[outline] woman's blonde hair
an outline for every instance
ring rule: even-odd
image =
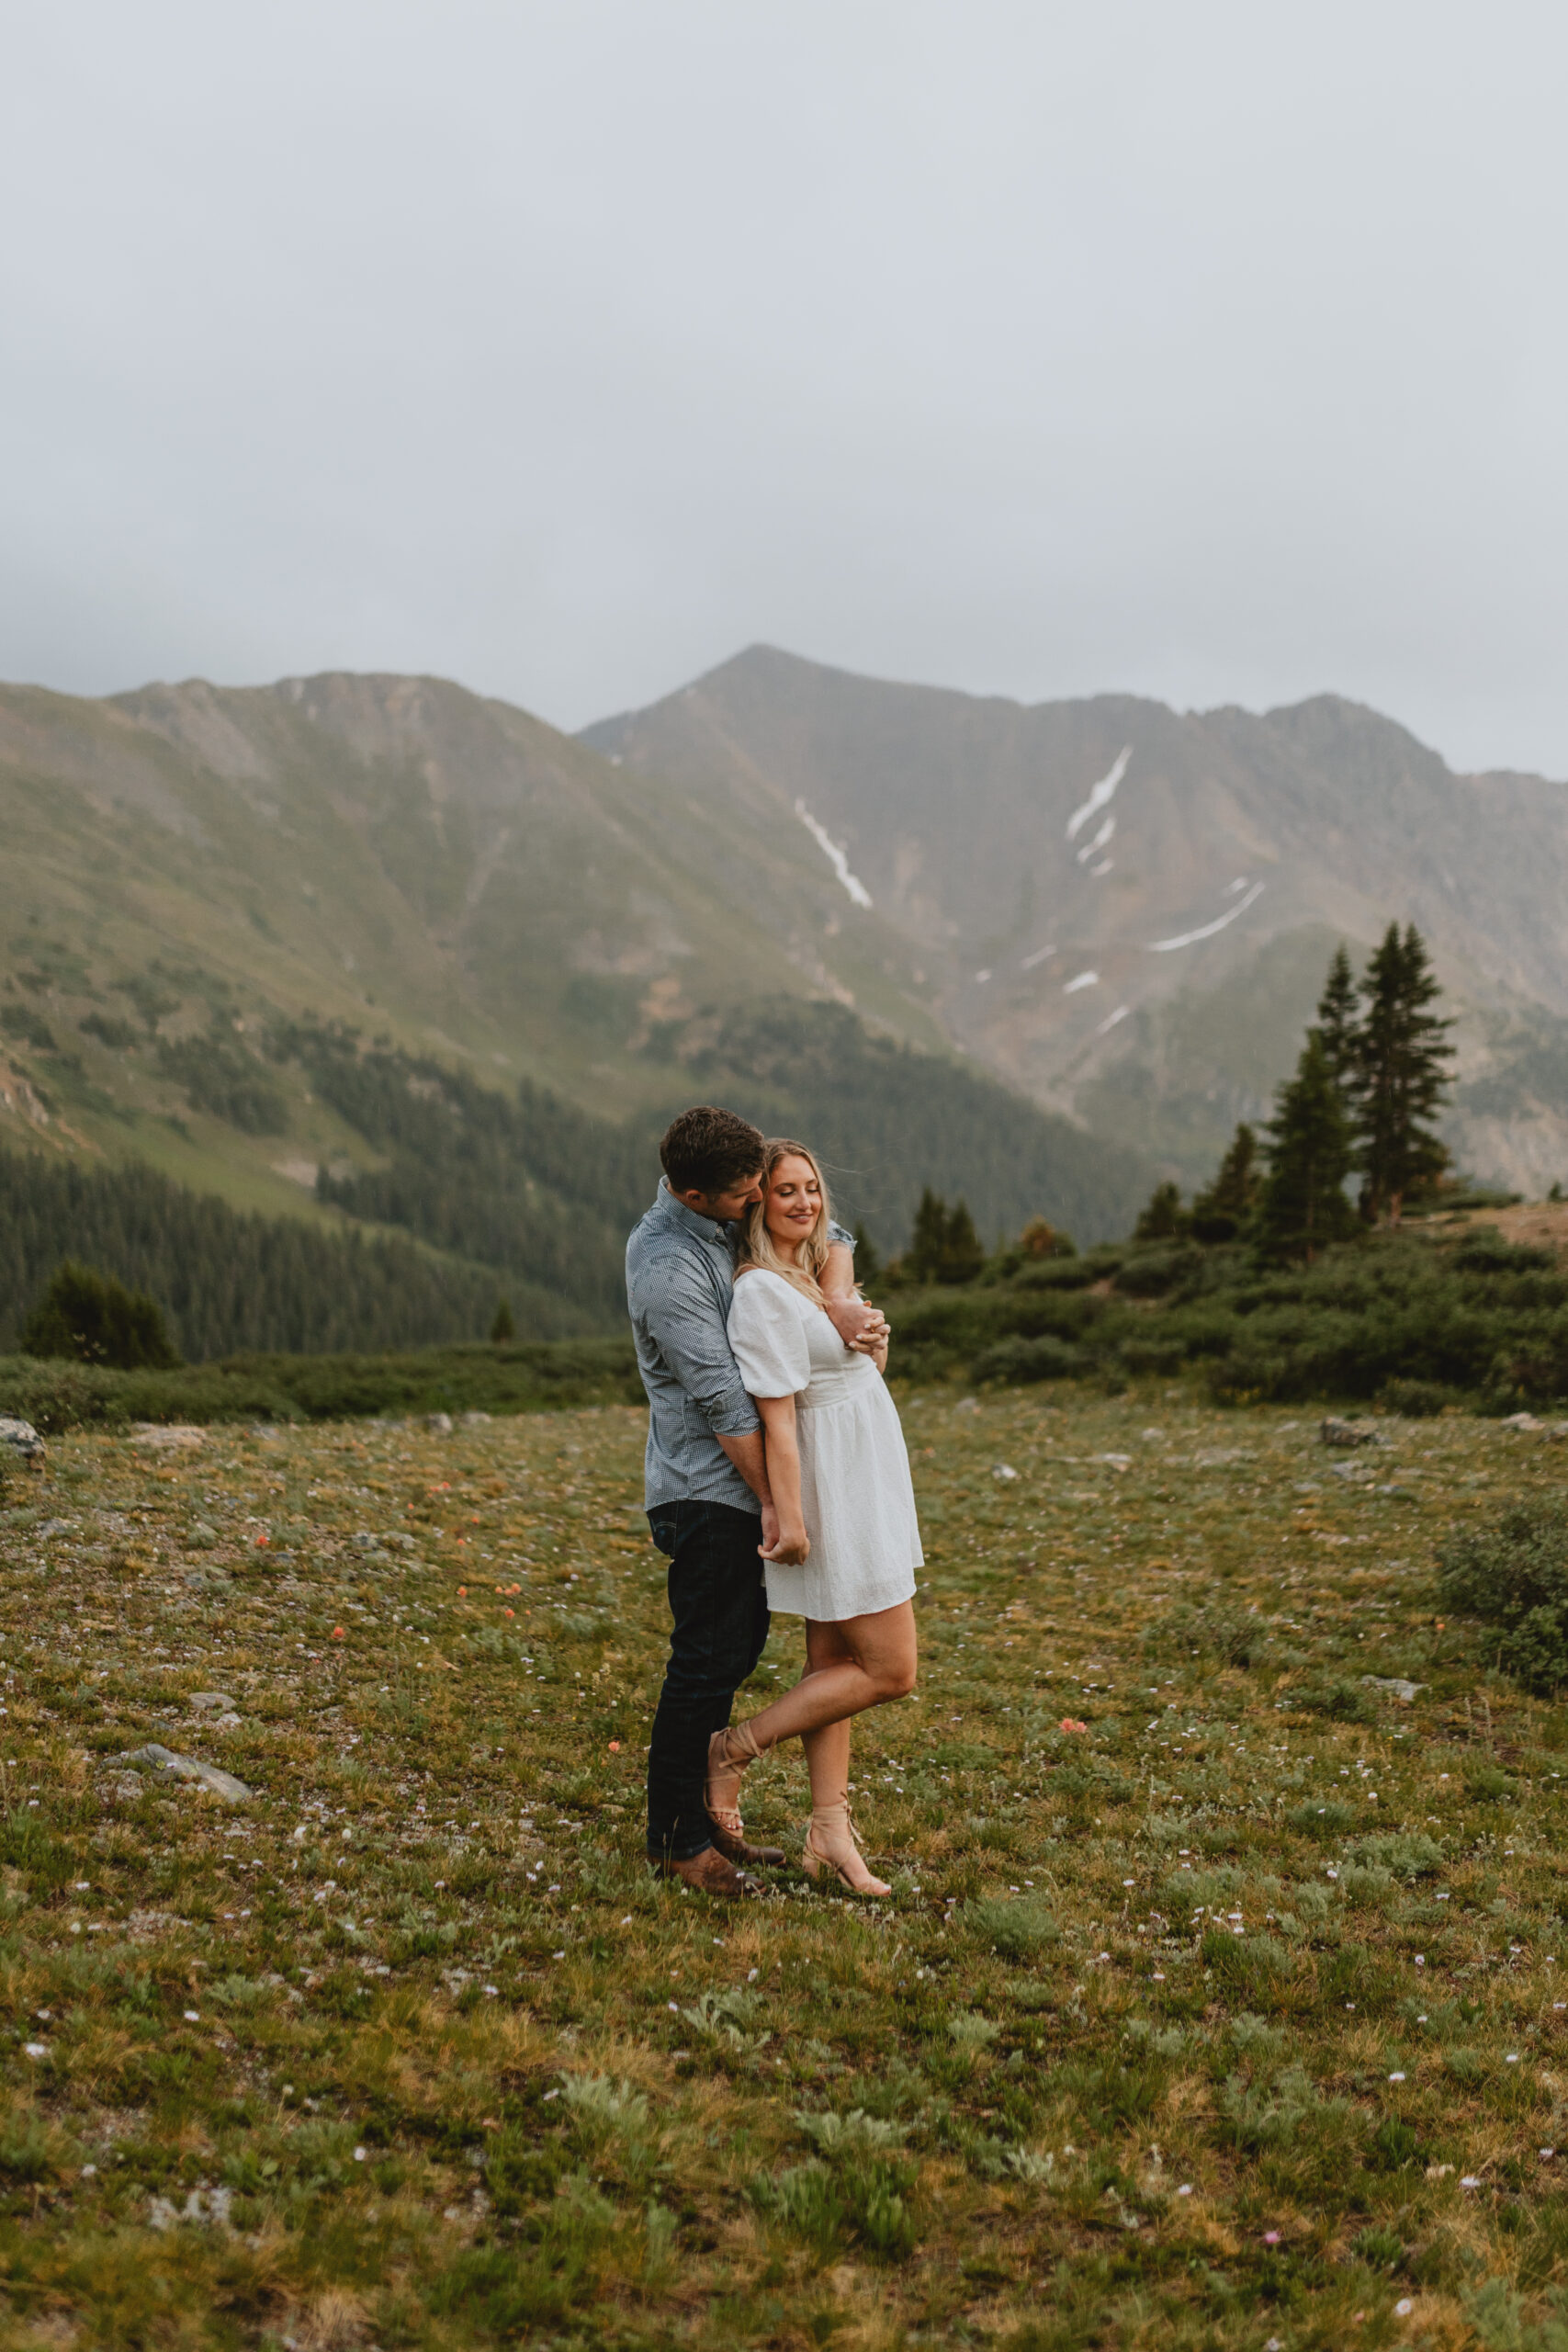
[[[743,1225],[737,1272],[752,1266],[778,1273],[818,1305],[826,1304],[818,1278],[829,1254],[829,1204],[827,1185],[816,1156],[803,1143],[788,1138],[770,1138],[765,1142],[762,1175],[763,1198],[748,1208]],[[817,1177],[820,1204],[817,1220],[801,1247],[800,1262],[791,1262],[782,1256],[765,1225],[766,1197],[775,1170],[782,1159],[792,1155],[806,1159]]]

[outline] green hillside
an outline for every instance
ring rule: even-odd
[[[1088,1239],[1123,1229],[1152,1173],[1136,1150],[1104,1147],[956,1057],[929,1016],[908,946],[874,916],[846,926],[842,888],[818,845],[791,815],[715,821],[713,811],[512,709],[434,680],[330,677],[248,691],[161,687],[96,704],[26,689],[0,689],[0,834],[6,862],[0,950],[0,1146],[64,1171],[141,1170],[166,1182],[156,1241],[113,1187],[73,1194],[106,1270],[155,1289],[193,1355],[261,1346],[412,1344],[480,1336],[500,1286],[534,1338],[615,1327],[626,1228],[653,1193],[658,1130],[676,1107],[707,1092],[806,1134],[829,1154],[846,1209],[895,1250],[926,1182],[966,1196],[987,1237],[1040,1212]],[[405,1309],[387,1303],[384,1258],[363,1256],[333,1310],[281,1305],[280,1270],[309,1289],[300,1248],[274,1239],[254,1295],[182,1287],[171,1233],[188,1230],[200,1265],[219,1227],[169,1203],[192,1198],[314,1232],[322,1248],[359,1230],[412,1240]],[[16,1328],[66,1229],[52,1211],[11,1247],[0,1273],[0,1333]],[[235,1263],[260,1264],[255,1224]]]

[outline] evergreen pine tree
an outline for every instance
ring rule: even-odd
[[[512,1307],[509,1299],[503,1296],[498,1302],[490,1332],[490,1339],[492,1344],[502,1344],[512,1341],[516,1335]]]
[[[1332,1078],[1348,1100],[1358,1067],[1361,1035],[1359,992],[1346,947],[1341,942],[1335,953],[1317,1007],[1315,1025],[1322,1039]]]
[[[1133,1238],[1136,1243],[1157,1243],[1181,1238],[1190,1230],[1190,1220],[1181,1206],[1179,1188],[1174,1182],[1167,1181],[1157,1184],[1135,1224]]]
[[[1258,1214],[1258,1241],[1266,1256],[1311,1260],[1321,1247],[1348,1237],[1354,1227],[1354,1212],[1343,1190],[1354,1159],[1351,1131],[1321,1035],[1313,1028],[1299,1060],[1295,1076],[1278,1091],[1274,1119],[1267,1126],[1269,1170]]]
[[[1207,1245],[1234,1240],[1247,1224],[1257,1206],[1262,1185],[1256,1133],[1249,1125],[1240,1123],[1211,1185],[1195,1196],[1191,1215],[1191,1228],[1195,1238]]]
[[[1397,1227],[1404,1200],[1439,1176],[1450,1156],[1430,1125],[1450,1083],[1444,1066],[1454,1054],[1445,1036],[1451,1023],[1429,1011],[1441,992],[1420,935],[1412,923],[1402,933],[1393,922],[1368,966],[1361,986],[1367,1007],[1358,1035],[1352,1096],[1367,1214]]]
[[[900,1268],[907,1279],[957,1286],[976,1279],[982,1267],[985,1254],[968,1208],[962,1197],[949,1212],[944,1199],[925,1187],[916,1216],[910,1247]]]
[[[863,1222],[857,1222],[854,1230],[854,1271],[857,1285],[863,1287],[877,1281],[882,1270],[881,1259]]]
[[[906,1273],[917,1282],[927,1283],[940,1280],[948,1228],[948,1215],[945,1202],[928,1186],[923,1189],[914,1221],[911,1241],[904,1261]]]
[[[977,1277],[985,1261],[985,1253],[966,1203],[961,1196],[948,1216],[938,1279],[946,1285],[960,1285],[972,1282]]]

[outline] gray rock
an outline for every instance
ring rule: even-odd
[[[31,1423],[17,1417],[0,1416],[0,1444],[9,1448],[11,1453],[36,1468],[41,1468],[46,1448],[43,1442]]]
[[[1410,1703],[1427,1686],[1401,1678],[1380,1678],[1365,1674],[1361,1679],[1363,1684],[1403,1703]]]
[[[206,1521],[197,1521],[190,1526],[186,1538],[186,1548],[202,1550],[213,1548],[220,1541],[219,1531]]]
[[[1348,1419],[1331,1416],[1323,1420],[1319,1432],[1320,1442],[1325,1445],[1344,1446],[1389,1445],[1393,1442],[1371,1422]]]
[[[156,1743],[149,1743],[138,1749],[122,1755],[116,1761],[149,1771],[157,1779],[174,1779],[197,1781],[231,1804],[248,1801],[254,1793],[242,1780],[215,1767],[168,1749]]]
[[[488,1411],[474,1409],[464,1412],[461,1418],[463,1425],[467,1428],[477,1428],[490,1426],[492,1417]]]
[[[198,1691],[189,1695],[187,1703],[193,1711],[201,1713],[220,1713],[234,1707],[235,1702],[230,1695],[216,1691]]]
[[[446,1412],[434,1412],[424,1416],[425,1426],[432,1433],[442,1436],[448,1436],[453,1433],[454,1424],[452,1417]]]

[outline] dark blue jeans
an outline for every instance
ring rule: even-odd
[[[668,1593],[673,1625],[670,1656],[651,1735],[648,1770],[648,1847],[650,1857],[688,1860],[713,1843],[703,1795],[710,1735],[728,1724],[735,1693],[753,1672],[767,1640],[770,1618],[765,1594],[759,1515],[718,1503],[684,1500],[658,1506],[649,1513],[653,1542],[669,1557]]]

